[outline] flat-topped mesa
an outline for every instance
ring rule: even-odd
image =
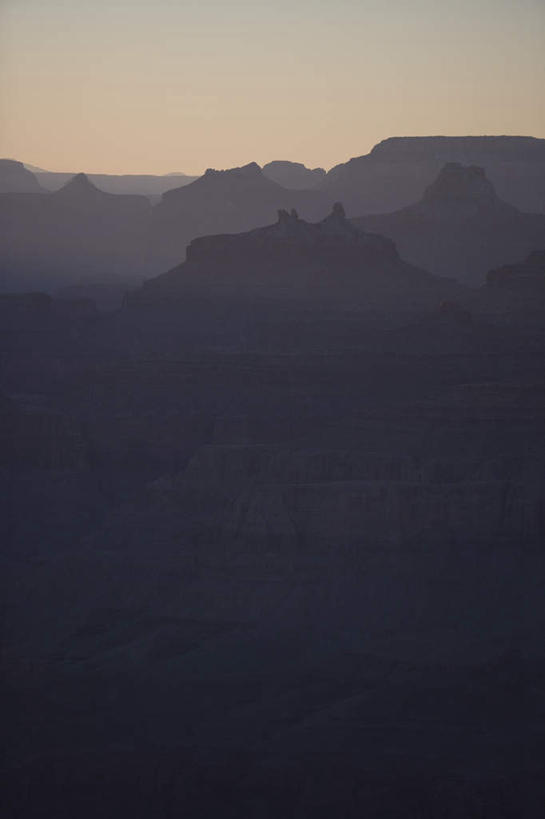
[[[446,161],[474,162],[479,157],[485,157],[510,160],[543,160],[545,156],[545,140],[528,136],[484,135],[486,136],[418,136],[390,137],[376,144],[370,152],[370,157],[394,160],[425,160],[436,159]]]
[[[146,282],[141,290],[132,294],[128,305],[168,304],[174,311],[179,300],[199,298],[207,301],[229,299],[240,305],[250,300],[282,299],[299,303],[341,304],[355,310],[392,309],[407,311],[435,306],[443,298],[456,297],[460,288],[406,262],[398,255],[394,242],[382,236],[360,230],[347,219],[342,204],[336,203],[328,216],[315,224],[300,218],[296,209],[279,208],[276,223],[244,233],[213,235],[194,239],[188,247],[186,261],[163,274]]]
[[[330,214],[320,222],[312,223],[300,218],[296,209],[279,209],[276,223],[244,233],[200,237],[192,241],[187,249],[186,257],[188,261],[198,263],[226,252],[231,258],[240,255],[241,263],[248,254],[261,254],[266,247],[268,253],[281,254],[285,252],[294,253],[297,247],[302,252],[320,252],[336,248],[337,252],[354,253],[358,247],[362,250],[378,252],[389,258],[397,257],[397,252],[392,241],[381,236],[365,233],[348,220],[342,203],[335,203]]]

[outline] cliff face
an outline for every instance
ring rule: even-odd
[[[249,549],[249,556],[262,553],[267,548],[277,551],[282,559],[312,563],[324,558],[324,554],[354,557],[354,549],[364,561],[367,548],[372,555],[377,550],[442,550],[446,544],[463,549],[467,543],[467,533],[471,531],[472,548],[490,548],[511,540],[515,530],[522,546],[537,547],[542,534],[539,520],[541,500],[537,478],[533,487],[524,484],[524,475],[519,473],[520,465],[500,456],[482,463],[453,457],[431,458],[417,466],[411,458],[360,452],[351,456],[341,451],[315,453],[304,451],[298,452],[274,452],[269,468],[262,469],[257,480],[248,473],[241,489],[227,482],[220,485],[234,494],[234,501],[222,523],[226,536],[234,538]],[[202,470],[198,476],[207,488],[214,486],[213,473],[205,479]],[[222,462],[222,469],[230,473],[231,466]],[[227,453],[219,451],[215,457],[224,459]],[[197,467],[191,465],[191,478]],[[239,453],[228,453],[236,460]]]
[[[4,729],[14,753],[6,792],[11,805],[35,808],[38,799],[76,808],[82,781],[87,791],[99,775],[117,799],[128,776],[136,816],[162,805],[191,805],[196,817],[219,810],[225,777],[248,783],[228,798],[240,815],[247,815],[256,789],[268,805],[309,816],[346,802],[346,815],[381,817],[386,801],[412,796],[408,816],[442,811],[447,798],[454,819],[486,813],[498,788],[514,816],[521,803],[517,782],[524,786],[524,804],[541,805],[543,749],[534,736],[532,766],[521,751],[532,734],[515,716],[522,696],[532,723],[542,707],[543,655],[543,469],[543,353],[530,352],[512,327],[503,327],[504,353],[486,348],[487,332],[475,317],[470,328],[454,326],[454,332],[474,334],[471,350],[453,354],[443,346],[440,324],[427,326],[423,353],[405,339],[382,354],[379,336],[335,353],[336,335],[330,337],[329,352],[276,354],[229,349],[160,356],[153,347],[140,356],[121,357],[100,347],[73,369],[58,348],[50,355],[63,363],[54,382],[41,379],[43,367],[20,369],[2,406],[4,461],[0,470],[6,688],[11,708]],[[403,770],[406,793],[391,766],[392,747]],[[352,796],[364,762],[367,782],[360,796]],[[173,802],[161,802],[171,782],[177,783]],[[190,769],[186,780],[179,772],[181,758]],[[123,746],[136,732],[135,748]],[[453,765],[459,773],[451,794]],[[89,745],[82,758],[81,734]]]
[[[494,158],[505,161],[545,162],[545,140],[532,137],[518,136],[461,136],[457,137],[441,136],[429,136],[427,137],[392,137],[379,142],[371,151],[372,156],[400,160],[410,158],[416,159],[433,157],[443,162],[456,162],[468,164],[472,161]]]
[[[523,213],[500,199],[496,194],[494,187],[482,168],[449,163],[442,170],[435,181],[427,188],[421,200],[415,204],[393,213],[369,216],[354,221],[364,229],[379,232],[393,239],[403,257],[440,275],[455,277],[466,284],[481,285],[488,270],[507,260],[517,261],[533,250],[545,247],[545,215]]]

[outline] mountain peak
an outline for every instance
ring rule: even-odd
[[[437,178],[426,190],[422,200],[429,203],[445,202],[476,201],[490,203],[498,201],[494,187],[488,178],[483,168],[475,165],[467,166],[452,161],[444,165]]]
[[[79,196],[92,194],[94,195],[102,193],[89,179],[85,173],[78,173],[63,186],[60,190],[56,192],[56,195],[72,195]]]

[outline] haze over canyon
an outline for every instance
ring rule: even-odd
[[[386,138],[369,152],[327,170],[285,160],[207,171],[202,176],[54,173],[24,165],[25,158],[0,160],[0,448],[3,638],[4,815],[11,817],[109,817],[358,818],[539,819],[545,802],[545,649],[545,139],[510,136]]]

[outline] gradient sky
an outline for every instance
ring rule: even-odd
[[[0,154],[52,170],[123,173],[201,172],[208,167],[225,168],[255,160],[290,159],[325,168],[367,152],[378,141],[392,135],[459,134],[522,134],[545,137],[545,0],[301,0],[0,0]]]

